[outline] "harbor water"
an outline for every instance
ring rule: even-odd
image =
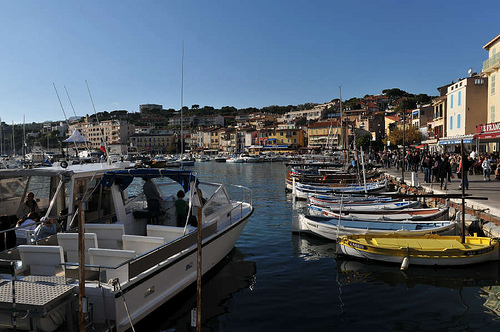
[[[306,235],[292,234],[292,220],[305,206],[304,202],[295,203],[285,190],[286,167],[281,163],[253,163],[247,164],[204,162],[190,168],[197,171],[201,179],[230,184],[239,184],[252,189],[255,210],[231,254],[203,279],[202,298],[202,331],[361,331],[500,331],[500,292],[499,279],[500,265],[496,262],[463,268],[427,268],[411,266],[403,273],[398,266],[335,258],[335,243]],[[136,331],[196,331],[191,325],[192,308],[196,307],[196,288],[192,286],[177,296],[174,301],[160,308],[152,315],[135,326]]]

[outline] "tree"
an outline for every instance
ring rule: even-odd
[[[362,147],[364,151],[366,151],[370,144],[371,139],[371,135],[367,132],[365,131],[356,136],[356,144],[358,149]]]
[[[422,134],[419,129],[411,125],[407,125],[405,128],[405,145],[409,146],[411,144],[416,143],[420,143],[422,139]],[[390,141],[391,145],[403,145],[403,131],[402,127],[397,127],[388,134],[387,141]]]

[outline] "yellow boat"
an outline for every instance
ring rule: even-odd
[[[459,266],[480,263],[490,261],[499,260],[500,245],[498,240],[486,237],[466,236],[463,244],[460,236],[442,236],[435,234],[430,234],[422,236],[406,236],[394,234],[380,235],[367,235],[356,235],[344,236],[339,239],[338,246],[338,252],[348,256],[401,264],[401,268],[405,269],[409,264],[434,266],[438,265],[449,266]]]

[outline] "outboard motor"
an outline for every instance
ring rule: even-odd
[[[473,235],[475,233],[480,237],[484,237],[486,236],[480,224],[479,220],[476,220],[472,221],[468,228],[468,231],[470,235]]]

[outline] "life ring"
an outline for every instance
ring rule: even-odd
[[[68,167],[68,163],[66,161],[62,161],[61,163],[60,161],[60,166],[63,168],[67,168]]]

